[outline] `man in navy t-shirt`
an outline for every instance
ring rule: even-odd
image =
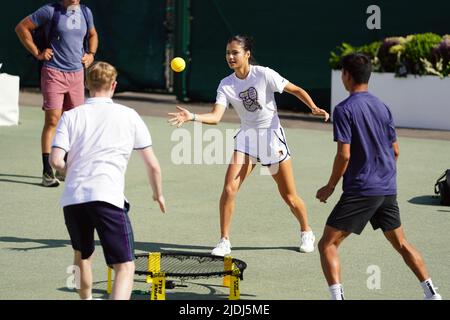
[[[436,291],[420,254],[406,239],[401,224],[399,210],[396,197],[397,192],[396,179],[396,163],[399,153],[393,118],[389,108],[375,96],[368,92],[368,83],[372,68],[370,58],[362,54],[350,54],[342,58],[342,81],[350,96],[335,107],[333,114],[334,140],[338,143],[338,148],[329,182],[317,192],[316,198],[325,203],[332,193],[343,175],[343,194],[327,220],[324,233],[319,243],[322,268],[330,289],[332,299],[343,300],[344,296],[341,282],[340,263],[337,251],[342,241],[352,233],[360,234],[369,221],[374,229],[381,228],[385,236],[399,253],[420,281],[425,295],[425,299],[440,300],[441,296]]]

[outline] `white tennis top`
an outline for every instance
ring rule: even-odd
[[[132,149],[144,149],[152,145],[152,139],[147,127],[137,112],[130,108],[114,103],[110,98],[91,98],[86,100],[85,104],[69,111],[64,112],[58,124],[52,147],[62,149],[68,152],[65,186],[61,199],[61,206],[64,206],[95,201],[104,201],[123,209],[125,198],[124,193],[125,173]]]
[[[227,107],[231,104],[238,114],[241,120],[241,126],[243,129],[256,128],[278,128],[280,125],[274,93],[277,92],[282,93],[285,87],[290,82],[268,67],[256,66],[251,65],[249,75],[244,79],[239,79],[234,73],[223,79],[220,83],[217,92],[216,104]]]

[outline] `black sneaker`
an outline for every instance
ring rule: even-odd
[[[60,181],[53,176],[49,175],[48,173],[44,173],[42,177],[42,186],[47,187],[55,187],[59,186],[60,182]]]

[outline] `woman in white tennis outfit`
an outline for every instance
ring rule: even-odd
[[[304,202],[297,194],[288,145],[278,117],[274,93],[287,92],[294,95],[308,106],[314,115],[323,116],[326,122],[330,116],[327,112],[317,107],[307,92],[291,83],[282,77],[275,71],[266,67],[252,65],[252,45],[250,37],[236,35],[229,39],[226,49],[226,59],[229,66],[234,72],[220,82],[217,92],[216,102],[211,112],[203,114],[194,114],[183,108],[177,106],[178,112],[170,114],[169,122],[178,127],[189,121],[197,121],[207,124],[216,124],[220,122],[227,107],[231,104],[238,114],[241,120],[241,128],[235,138],[235,150],[227,171],[223,190],[220,202],[220,216],[221,238],[218,244],[212,251],[213,255],[225,256],[231,253],[231,244],[229,238],[231,220],[234,210],[236,194],[244,181],[251,173],[257,162],[269,167],[271,173],[278,186],[279,192],[300,224],[301,234],[300,252],[313,252],[315,237],[308,223],[307,212]]]

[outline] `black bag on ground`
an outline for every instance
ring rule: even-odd
[[[450,206],[450,169],[449,169],[444,172],[444,173],[437,181],[435,185],[435,194],[439,195],[440,197],[440,201],[441,205]]]

